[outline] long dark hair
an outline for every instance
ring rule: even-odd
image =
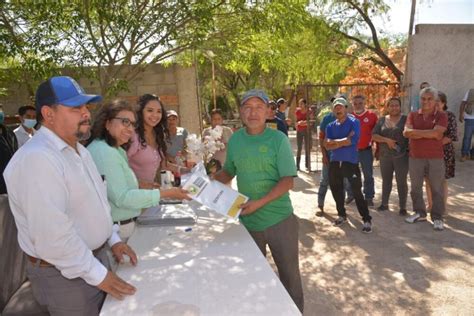
[[[146,105],[151,101],[158,101],[161,107],[162,115],[160,120],[157,125],[153,128],[156,141],[158,145],[158,152],[163,160],[167,150],[166,140],[169,140],[169,132],[167,124],[166,111],[163,104],[157,95],[149,94],[145,94],[140,97],[138,103],[138,108],[136,113],[137,117],[137,126],[136,130],[138,137],[138,139],[142,147],[146,147],[146,142],[144,134],[145,132],[144,121],[144,117],[143,112]]]
[[[98,139],[105,140],[107,144],[113,147],[117,147],[117,142],[115,138],[112,137],[106,128],[106,123],[116,117],[120,111],[129,111],[135,114],[135,108],[131,105],[125,100],[121,99],[116,99],[106,104],[100,108],[95,117],[91,133],[91,137],[87,145],[93,141],[91,140]],[[130,141],[120,146],[126,150],[130,145]]]

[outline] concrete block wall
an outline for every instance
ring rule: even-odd
[[[177,111],[180,115],[181,125],[187,128],[190,133],[200,133],[201,129],[201,123],[196,83],[195,67],[184,67],[174,64],[165,67],[159,64],[147,65],[146,70],[141,73],[128,84],[128,91],[121,92],[118,96],[126,99],[130,102],[136,102],[141,95],[148,93],[159,95],[167,110],[172,109]],[[7,115],[15,115],[19,106],[30,103],[28,93],[21,86],[10,88],[11,94],[6,97],[0,97],[0,100]],[[87,78],[76,78],[87,93],[100,94],[100,87],[98,82]]]

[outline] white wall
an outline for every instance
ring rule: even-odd
[[[470,88],[474,88],[474,24],[461,24],[455,25],[449,24],[441,25],[421,24],[416,26],[415,32],[409,44],[408,68],[406,75],[406,83],[409,87],[408,94],[412,97],[417,95],[419,91],[419,86],[422,82],[426,81],[439,90],[443,91],[447,96],[449,109],[458,116],[459,106],[466,91]]]

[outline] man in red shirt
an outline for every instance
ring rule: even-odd
[[[422,221],[426,221],[427,216],[425,203],[423,199],[423,185],[424,177],[427,177],[432,192],[433,204],[431,212],[431,217],[433,221],[433,226],[435,230],[444,230],[443,216],[445,211],[443,183],[445,172],[445,167],[443,157],[443,144],[442,142],[443,134],[447,127],[447,123],[448,119],[446,114],[436,110],[436,104],[438,97],[438,93],[436,89],[429,87],[420,91],[420,97],[421,109],[416,112],[411,112],[408,116],[404,131],[404,136],[409,138],[409,169],[411,184],[411,196],[413,204],[414,215],[408,217],[404,220],[409,223],[414,223]]]
[[[362,95],[355,95],[352,99],[352,103],[354,110],[353,114],[360,122],[361,129],[360,132],[360,138],[357,145],[359,161],[363,174],[364,181],[363,184],[363,191],[368,207],[374,206],[373,199],[375,194],[373,172],[373,154],[371,145],[372,141],[372,131],[376,124],[378,119],[376,114],[367,110],[365,106],[365,97]],[[351,203],[354,199],[350,187],[348,187],[346,182],[346,187],[347,195],[346,204]]]

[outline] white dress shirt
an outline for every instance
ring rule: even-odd
[[[49,129],[43,126],[35,133],[34,137],[18,150],[9,163],[4,173],[10,205],[18,230],[18,239],[20,246],[28,255],[42,259],[54,265],[64,277],[70,279],[81,277],[89,284],[95,286],[102,282],[107,274],[107,270],[93,255],[91,250],[98,248],[108,239],[111,246],[121,240],[113,229],[113,225],[106,193],[106,184],[102,179],[87,149],[78,143],[77,152]]]
[[[29,140],[33,137],[33,135],[28,133],[24,128],[22,124],[20,124],[20,126],[14,130],[18,143],[18,148],[20,148],[22,146]],[[33,133],[34,135],[34,132]]]

